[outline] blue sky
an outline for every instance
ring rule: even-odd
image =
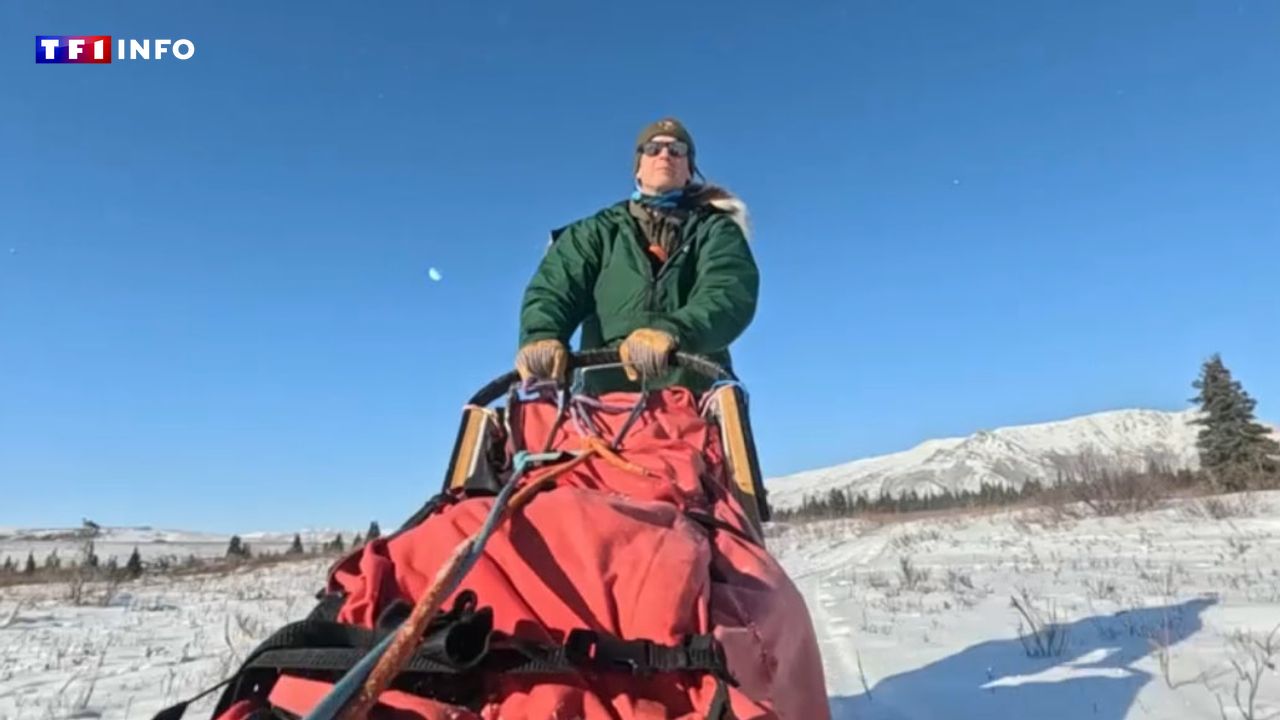
[[[465,397],[512,362],[519,298],[553,228],[590,213],[630,191],[631,143],[640,126],[667,113],[682,117],[694,133],[704,173],[738,192],[752,208],[762,283],[760,312],[734,352],[750,392],[764,472],[771,476],[905,448],[927,438],[1122,407],[1184,408],[1200,361],[1217,350],[1257,399],[1261,416],[1280,420],[1280,43],[1280,4],[1269,2],[1086,2],[544,3],[319,3],[306,7],[254,2],[19,2],[0,6],[0,526],[104,522],[220,530],[397,524],[438,487]],[[35,65],[31,57],[37,33],[190,38],[198,48],[192,60],[88,66]]]

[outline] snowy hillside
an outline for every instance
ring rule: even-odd
[[[922,495],[948,491],[978,490],[983,483],[1020,487],[1026,481],[1054,482],[1061,467],[1074,464],[1085,455],[1110,468],[1143,468],[1152,460],[1175,469],[1196,467],[1199,459],[1194,444],[1200,427],[1192,424],[1197,411],[1165,412],[1146,410],[1124,410],[1101,413],[1055,422],[979,431],[967,437],[929,440],[909,450],[767,480],[769,502],[776,508],[796,507],[806,495],[827,493],[832,488],[850,488],[854,493],[875,497],[883,493],[894,495],[913,490]]]
[[[1036,509],[940,517],[882,525],[856,520],[774,526],[769,545],[803,593],[819,636],[830,704],[835,720],[1141,720],[1209,720],[1274,717],[1280,710],[1280,635],[1273,636],[1270,658],[1260,648],[1280,619],[1280,492],[1213,500],[1238,514],[1221,519],[1206,500],[1176,500],[1153,512],[1118,518],[1075,517]],[[64,587],[41,585],[6,588],[0,595],[0,718],[144,718],[223,679],[253,647],[283,623],[304,617],[313,606],[328,563],[321,558],[260,568],[243,568],[221,576],[154,577],[125,585],[108,608],[67,605]],[[1063,641],[1042,657],[1024,647],[1010,596],[1025,597],[1032,613],[1061,623]],[[189,718],[209,717],[210,700],[190,709]],[[1258,682],[1252,700],[1248,677]]]

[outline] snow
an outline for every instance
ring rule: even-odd
[[[1266,634],[1280,622],[1280,520],[1275,515],[1280,492],[1258,496],[1252,516],[1217,520],[1205,517],[1199,501],[1181,500],[1159,510],[1130,517],[1071,519],[1042,509],[977,516],[955,515],[877,527],[864,522],[833,521],[786,528],[770,544],[802,587],[819,631],[835,717],[880,720],[940,718],[1219,718],[1218,696],[1225,700],[1230,719],[1236,678],[1230,661],[1246,659],[1230,640],[1235,630]],[[1032,658],[1018,638],[1018,616],[1009,601],[1025,592],[1034,607],[1057,610],[1067,642],[1059,657]],[[1280,676],[1270,669],[1263,681],[1255,716],[1280,711]]]
[[[967,437],[928,440],[910,450],[766,480],[770,503],[778,508],[797,507],[806,495],[821,495],[834,488],[845,488],[874,498],[885,492],[894,495],[913,490],[922,495],[948,491],[977,491],[983,483],[1020,487],[1028,479],[1050,484],[1057,480],[1059,470],[1087,457],[1107,468],[1144,468],[1151,460],[1174,469],[1198,467],[1198,455],[1194,445],[1200,427],[1193,424],[1197,411],[1165,412],[1146,410],[1117,410],[1053,422],[979,431]]]
[[[89,535],[81,528],[0,528],[0,564],[8,556],[16,562],[25,562],[28,553],[32,553],[39,564],[54,550],[64,562],[77,559],[87,541],[93,540],[95,553],[104,563],[114,556],[122,565],[136,547],[144,560],[152,561],[165,558],[178,563],[193,555],[198,558],[223,557],[232,535],[148,528],[104,527],[95,535]],[[254,552],[282,553],[290,547],[294,532],[258,532],[240,533],[243,541],[248,543]],[[319,547],[341,533],[345,542],[350,542],[358,531],[333,529],[309,529],[298,532],[306,548]]]
[[[310,560],[231,572],[221,576],[149,577],[122,586],[107,607],[78,607],[65,602],[65,587],[38,585],[0,588],[0,718],[147,718],[167,706],[191,696],[223,679],[253,647],[281,624],[307,615],[331,558]],[[189,709],[187,718],[209,717],[215,697]],[[89,591],[98,595],[106,588],[96,587]]]
[[[1022,719],[1241,718],[1232,695],[1238,680],[1232,661],[1248,670],[1253,662],[1232,638],[1235,632],[1266,633],[1280,621],[1280,492],[1224,500],[1238,515],[1214,520],[1201,500],[1178,500],[1137,516],[1098,518],[1040,509],[975,514],[953,513],[886,525],[850,520],[771,526],[769,544],[804,593],[820,637],[831,707],[836,718],[853,720]],[[303,617],[312,608],[329,560],[313,559],[215,576],[151,577],[124,586],[108,607],[75,607],[64,601],[65,588],[39,585],[0,589],[0,718],[90,717],[139,719],[216,683],[259,641],[280,625]],[[1065,631],[1065,645],[1055,657],[1030,657],[1019,638],[1019,618],[1009,599],[1024,596],[1035,613],[1056,613]],[[1264,667],[1254,713],[1259,718],[1280,711],[1280,675]],[[190,709],[188,717],[208,717],[208,702]]]

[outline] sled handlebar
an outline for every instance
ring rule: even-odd
[[[678,351],[672,355],[672,365],[677,368],[690,370],[712,381],[725,381],[736,380],[735,376],[722,366],[704,356]],[[570,374],[577,370],[621,363],[618,349],[600,349],[574,353],[570,353],[567,371]],[[513,370],[493,380],[476,393],[469,401],[470,405],[486,406],[507,394],[513,384],[520,382],[519,374]]]

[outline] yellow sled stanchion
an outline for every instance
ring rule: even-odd
[[[727,382],[719,384],[708,391],[704,413],[718,428],[725,459],[725,465],[730,477],[730,490],[744,510],[760,544],[764,544],[763,523],[771,519],[759,466],[749,419],[746,394],[737,382]]]
[[[442,489],[446,490],[473,487],[477,485],[496,486],[497,482],[492,478],[493,472],[487,461],[495,443],[500,441],[502,419],[496,410],[470,404],[464,407],[462,419]]]

